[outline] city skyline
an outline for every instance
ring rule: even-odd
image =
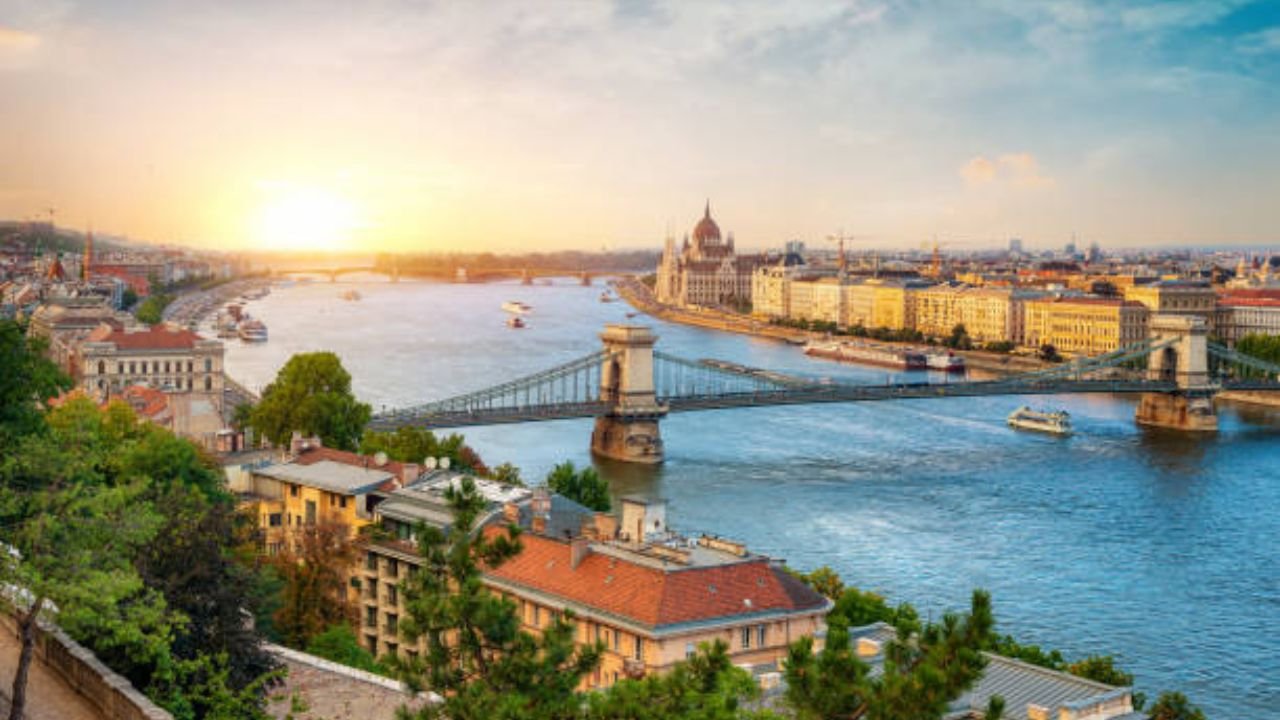
[[[656,248],[667,231],[679,237],[692,228],[708,195],[718,222],[745,248],[775,246],[792,237],[814,242],[841,228],[867,246],[912,249],[936,236],[996,245],[1015,235],[1032,247],[1061,246],[1072,239],[1115,247],[1274,243],[1277,212],[1267,201],[1280,190],[1280,104],[1274,81],[1280,68],[1280,8],[1263,2],[1200,1],[1114,5],[1105,2],[1017,3],[992,0],[978,3],[670,3],[384,5],[365,10],[289,3],[195,8],[158,3],[138,5],[10,2],[0,12],[0,77],[13,108],[0,119],[7,161],[0,168],[0,218],[46,217],[53,207],[57,224],[214,248],[398,251]]]

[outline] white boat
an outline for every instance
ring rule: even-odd
[[[507,318],[506,323],[508,327],[515,329],[525,328],[527,323],[519,316],[514,315]]]
[[[1069,414],[1065,411],[1036,411],[1027,406],[1021,406],[1008,416],[1007,422],[1011,427],[1042,432],[1059,435],[1068,435],[1072,433],[1072,429]]]
[[[599,296],[599,301],[603,303],[607,303],[616,302],[619,298],[612,295],[607,289]]]
[[[268,333],[265,324],[258,320],[254,319],[246,319],[239,323],[238,333],[241,340],[247,342],[265,342],[268,338]]]
[[[939,370],[949,372],[964,372],[966,368],[964,358],[951,352],[944,353],[935,353],[927,355],[927,360],[928,368],[932,370]]]
[[[508,301],[503,303],[501,307],[504,311],[515,314],[526,314],[532,311],[533,307],[523,302],[515,301]]]

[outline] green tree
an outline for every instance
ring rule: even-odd
[[[505,462],[491,470],[489,477],[498,482],[509,485],[523,487],[524,483],[521,477],[519,468],[510,462]]]
[[[336,355],[329,351],[295,354],[278,373],[275,381],[264,390],[261,400],[250,415],[250,424],[278,447],[285,445],[294,431],[319,436],[326,446],[347,450],[354,450],[371,415],[370,405],[357,401],[351,390],[351,378]]]
[[[174,296],[163,293],[150,295],[138,305],[135,315],[139,321],[152,326],[163,321],[163,312],[172,301]]]
[[[828,566],[824,565],[807,574],[798,574],[801,580],[826,597],[834,601],[840,598],[845,589],[845,585],[837,573]]]
[[[278,681],[285,674],[282,668],[254,678],[248,685],[238,685],[232,681],[233,670],[227,656],[202,654],[193,659],[176,661],[172,671],[148,689],[149,694],[177,720],[269,720],[272,716],[265,711],[263,699],[270,685]]]
[[[584,468],[578,471],[570,460],[555,466],[546,477],[546,483],[552,491],[575,501],[590,509],[600,512],[607,512],[611,507],[608,485],[593,468]]]
[[[957,324],[953,328],[949,337],[945,340],[944,345],[950,348],[964,350],[972,349],[973,345],[966,328],[963,324]]]
[[[125,310],[131,309],[138,301],[139,297],[137,293],[131,287],[125,289],[122,294],[121,303],[121,308]]]
[[[351,667],[379,674],[387,674],[387,668],[377,661],[370,651],[361,644],[351,626],[347,624],[337,624],[330,627],[312,638],[306,647],[306,652]]]
[[[751,675],[733,664],[724,641],[717,638],[713,643],[701,645],[695,655],[660,674],[650,675],[640,680],[622,680],[602,692],[590,694],[585,715],[588,720],[731,720],[748,716],[745,703],[758,697],[760,692]],[[751,713],[751,717],[774,717],[763,713]]]
[[[571,612],[558,617],[537,636],[521,630],[514,603],[488,591],[482,583],[481,568],[495,568],[521,551],[518,527],[487,533],[475,527],[476,520],[488,505],[470,478],[464,478],[458,486],[445,491],[453,513],[453,525],[448,534],[434,527],[418,526],[421,570],[403,581],[405,611],[399,628],[407,642],[427,641],[423,657],[407,661],[392,659],[397,675],[414,687],[428,687],[444,696],[444,702],[412,714],[402,709],[401,717],[432,718],[448,717],[452,720],[568,718],[577,714],[581,701],[574,690],[583,676],[597,666],[602,648],[598,646],[575,647]]]
[[[144,488],[139,485],[112,487],[81,485],[59,485],[40,489],[22,498],[7,487],[4,492],[5,505],[22,504],[23,523],[5,528],[4,540],[10,548],[4,559],[6,580],[24,591],[18,617],[20,652],[11,692],[10,720],[19,720],[25,711],[27,678],[33,654],[37,622],[56,605],[58,624],[76,639],[91,639],[95,652],[110,653],[136,667],[155,664],[171,634],[175,620],[166,612],[162,596],[147,590],[132,563],[136,550],[152,539],[162,520],[141,497]]]
[[[455,433],[441,438],[429,430],[412,427],[402,427],[389,432],[366,431],[361,439],[360,451],[365,454],[384,452],[391,459],[403,462],[421,463],[427,458],[448,458],[452,469],[484,476],[490,474],[489,470],[476,452],[466,444],[463,436]]]
[[[981,653],[991,637],[994,620],[988,593],[975,590],[969,613],[963,616],[948,612],[939,623],[928,623],[917,631],[907,622],[897,627],[897,637],[886,646],[882,677],[871,678],[868,666],[853,653],[847,628],[838,621],[830,625],[825,646],[819,654],[813,651],[813,638],[802,638],[790,647],[784,670],[788,685],[786,700],[800,720],[863,717],[872,720],[941,718],[949,703],[979,679],[986,663]],[[993,714],[1001,709],[993,705],[988,708]]]
[[[44,357],[46,346],[43,340],[28,338],[18,324],[9,320],[0,320],[0,461],[15,446],[19,438],[39,431],[44,426],[43,410],[48,400],[71,388],[74,383],[55,364]]]
[[[1192,704],[1184,694],[1176,692],[1165,692],[1160,695],[1147,715],[1150,720],[1206,720],[1206,716],[1201,709]]]

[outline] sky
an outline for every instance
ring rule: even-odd
[[[60,225],[215,248],[429,251],[657,248],[667,234],[689,233],[710,197],[713,217],[744,248],[775,247],[792,238],[822,246],[830,235],[849,234],[851,248],[919,248],[937,240],[955,247],[995,246],[1020,236],[1028,247],[1097,242],[1106,247],[1199,244],[1280,244],[1280,3],[1276,0],[848,0],[840,2],[697,0],[368,2],[298,1],[0,0],[0,219],[52,218]]]

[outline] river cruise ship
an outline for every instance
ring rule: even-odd
[[[1027,406],[1021,406],[1008,416],[1007,422],[1011,427],[1059,435],[1068,435],[1072,433],[1072,428],[1069,414],[1065,411],[1036,411]]]
[[[906,370],[927,369],[928,363],[925,354],[918,351],[887,346],[857,344],[845,342],[825,341],[811,341],[805,344],[804,352],[812,356],[842,361],[876,365]]]

